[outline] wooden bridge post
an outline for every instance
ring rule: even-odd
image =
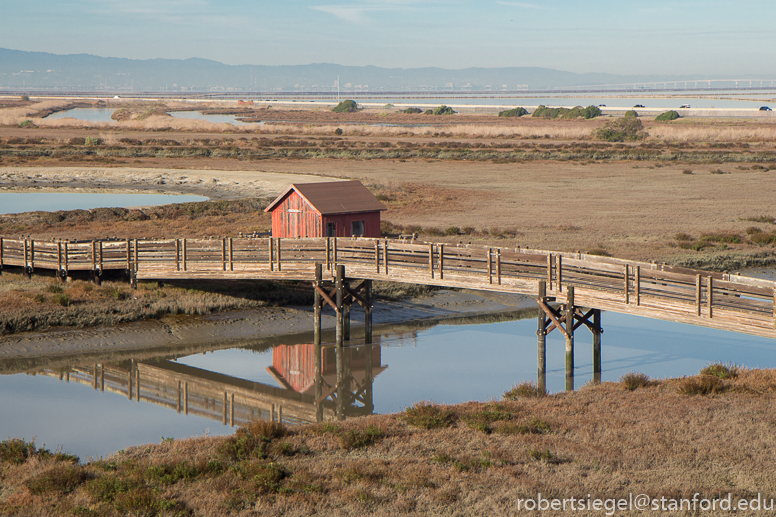
[[[566,335],[566,391],[573,391],[574,387],[574,317],[575,313],[574,296],[574,286],[567,286],[567,300],[565,317]],[[557,283],[560,287],[560,278]]]
[[[316,287],[320,287],[322,282],[322,265],[316,262],[315,267],[314,296],[314,345],[320,346],[321,342],[322,323],[321,320],[322,307],[321,306],[322,298]],[[317,359],[319,362],[320,358]]]
[[[336,292],[336,310],[337,314],[336,318],[335,342],[337,349],[342,348],[344,341],[344,317],[343,312],[344,290],[344,285],[345,267],[342,265],[338,265],[335,270],[336,274],[335,288]]]
[[[343,297],[343,301],[341,309],[343,321],[343,341],[350,341],[351,331],[351,310],[352,297]],[[348,293],[350,289],[350,283],[347,281],[343,281],[343,290]]]
[[[336,388],[336,400],[335,413],[338,420],[345,420],[344,408],[345,400],[345,380],[344,357],[344,349],[338,340],[337,346],[335,347],[336,365],[336,377],[337,381]]]
[[[323,411],[324,405],[321,399],[323,392],[322,365],[322,348],[319,340],[317,343],[314,343],[314,378],[316,421],[321,423],[323,420]]]
[[[363,295],[366,305],[364,308],[364,315],[365,319],[364,324],[364,334],[365,344],[371,345],[373,332],[372,329],[372,280],[365,280]],[[371,361],[370,364],[370,370],[371,368]],[[371,346],[367,348],[371,349]]]
[[[601,336],[602,332],[601,325],[601,313],[600,309],[594,309],[593,316],[593,328],[591,329],[593,336],[593,366],[594,382],[599,383],[601,382]]]
[[[546,390],[546,332],[547,316],[541,305],[538,309],[537,347],[537,386],[541,394]],[[542,300],[546,300],[546,289],[547,285],[545,281],[540,281],[538,287],[538,298]]]

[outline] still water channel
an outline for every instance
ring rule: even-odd
[[[154,206],[167,204],[200,201],[207,201],[207,197],[192,195],[143,194],[85,193],[44,192],[28,193],[6,192],[0,192],[0,214],[8,214],[35,211],[50,211],[99,208],[108,206],[113,207],[125,207]]]
[[[164,437],[231,434],[236,426],[254,418],[280,418],[289,424],[315,420],[314,350],[311,333],[260,340],[233,348],[185,349],[185,344],[175,350],[121,356],[61,359],[52,362],[0,360],[0,437],[37,438],[38,444],[87,457],[106,455],[129,446],[160,441]],[[356,339],[343,351],[346,370],[352,377],[350,390],[342,396],[345,415],[395,412],[423,399],[444,403],[497,399],[517,382],[536,380],[536,322],[533,309],[521,319],[486,323],[474,319],[463,323],[377,328],[371,350]],[[776,343],[768,339],[613,313],[603,313],[603,381],[613,381],[634,370],[656,378],[692,375],[711,362],[729,362],[752,367],[776,367]],[[547,336],[548,390],[555,392],[565,389],[564,340],[557,332]],[[580,331],[577,337],[575,383],[577,388],[592,379],[592,338]],[[321,351],[323,378],[318,393],[325,393],[336,381],[336,349],[325,345]],[[336,405],[328,399],[323,405],[323,419],[335,418]]]

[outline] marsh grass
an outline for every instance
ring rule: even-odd
[[[440,515],[463,514],[485,515],[513,513],[516,494],[535,494],[538,485],[561,497],[573,493],[616,497],[631,490],[653,494],[732,494],[733,501],[751,497],[750,478],[769,487],[776,482],[776,471],[769,456],[751,453],[776,448],[776,436],[770,431],[776,384],[776,370],[751,370],[740,367],[738,376],[724,381],[703,374],[730,387],[711,396],[686,397],[676,391],[687,379],[658,380],[650,390],[627,391],[618,382],[607,382],[576,392],[499,402],[471,402],[455,406],[436,406],[436,410],[462,415],[457,421],[427,430],[406,423],[406,413],[290,427],[280,432],[269,424],[252,424],[227,437],[200,437],[132,447],[120,453],[81,465],[32,454],[20,463],[0,462],[4,478],[0,514],[45,515],[308,515],[313,514]],[[273,437],[262,453],[223,455],[223,447],[239,435],[256,437],[261,444]],[[363,446],[342,447],[341,436],[364,436],[369,428],[380,429],[381,438]],[[471,429],[465,420],[479,415],[492,426],[492,434]],[[725,478],[732,469],[740,473],[739,479]],[[720,490],[719,479],[729,479]]]

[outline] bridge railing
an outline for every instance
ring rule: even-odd
[[[281,239],[273,238],[167,239],[102,240],[79,242],[49,242],[36,240],[0,238],[0,266],[22,266],[28,269],[56,269],[65,277],[70,270],[125,270],[145,278],[174,278],[212,274],[298,279],[311,279],[315,263],[321,263],[331,276],[337,264],[347,265],[353,275],[404,282],[519,291],[539,281],[547,281],[548,288],[561,293],[566,286],[587,289],[612,302],[640,305],[643,300],[651,300],[653,306],[680,307],[697,315],[712,315],[715,308],[776,319],[776,282],[732,275],[576,253],[561,253],[521,248],[501,248],[476,245],[408,242],[388,239],[342,238]]]

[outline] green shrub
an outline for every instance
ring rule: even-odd
[[[625,118],[637,118],[639,117],[638,113],[634,110],[629,110],[622,116]]]
[[[63,307],[69,307],[72,302],[70,295],[66,293],[57,293],[52,297],[52,301],[57,304]]]
[[[628,118],[624,117],[606,123],[604,127],[597,129],[594,133],[597,138],[612,142],[620,142],[628,140],[638,140],[646,138],[649,135],[643,129],[643,124],[639,119],[634,117]]]
[[[739,373],[739,368],[734,365],[718,363],[713,363],[703,368],[700,372],[701,375],[710,375],[724,380],[727,379],[732,379],[737,377]]]
[[[765,245],[776,244],[776,234],[770,234],[759,232],[761,233],[757,233],[750,235],[749,239],[753,244],[760,245]]]
[[[650,378],[646,375],[642,373],[631,372],[624,375],[620,378],[620,382],[623,384],[624,388],[630,391],[633,391],[639,388],[651,386],[651,382]]]
[[[664,121],[672,121],[681,117],[675,110],[671,110],[658,115],[655,119],[655,121],[663,122]]]
[[[449,227],[444,231],[445,235],[450,236],[454,236],[459,235],[461,231],[459,227]]]
[[[453,109],[445,105],[442,105],[438,107],[433,111],[433,115],[451,115],[456,113]]]
[[[412,108],[408,108],[402,111],[402,113],[409,114],[418,114],[423,113],[423,110],[419,109],[420,108],[410,107]]]
[[[339,103],[336,107],[332,109],[333,112],[340,113],[349,113],[357,111],[358,107],[356,102],[352,100],[344,100]]]
[[[502,395],[502,398],[509,400],[515,400],[526,397],[533,398],[546,395],[546,390],[540,390],[536,384],[536,383],[525,381],[510,389]]]
[[[22,439],[16,438],[12,439],[10,438],[1,442],[0,443],[0,462],[14,464],[21,464],[38,452],[34,442],[26,442]]]
[[[30,128],[35,127],[35,126],[32,120],[27,119],[19,123],[19,127],[24,128]]]
[[[597,117],[601,115],[601,110],[596,106],[591,105],[585,108],[578,106],[570,109],[568,108],[549,108],[543,105],[541,105],[533,112],[532,117],[538,117],[552,119],[562,118],[567,119],[582,118],[589,119]]]
[[[336,128],[334,132],[335,135],[339,136],[343,134],[343,130],[340,128]]]
[[[432,115],[434,114],[434,110],[429,109],[423,112],[425,113],[423,114],[428,115]]]
[[[25,94],[20,96],[20,100],[24,102],[28,102],[30,100],[29,96]]]
[[[449,410],[440,408],[439,406],[426,402],[421,402],[406,409],[403,419],[408,425],[424,429],[431,429],[448,427],[452,424],[455,418],[455,414]]]
[[[103,141],[103,140],[97,137],[86,137],[85,140],[85,145],[90,146],[95,146],[102,145]]]
[[[499,112],[498,117],[520,117],[528,114],[528,112],[525,108],[521,107],[517,107],[515,108]]]

